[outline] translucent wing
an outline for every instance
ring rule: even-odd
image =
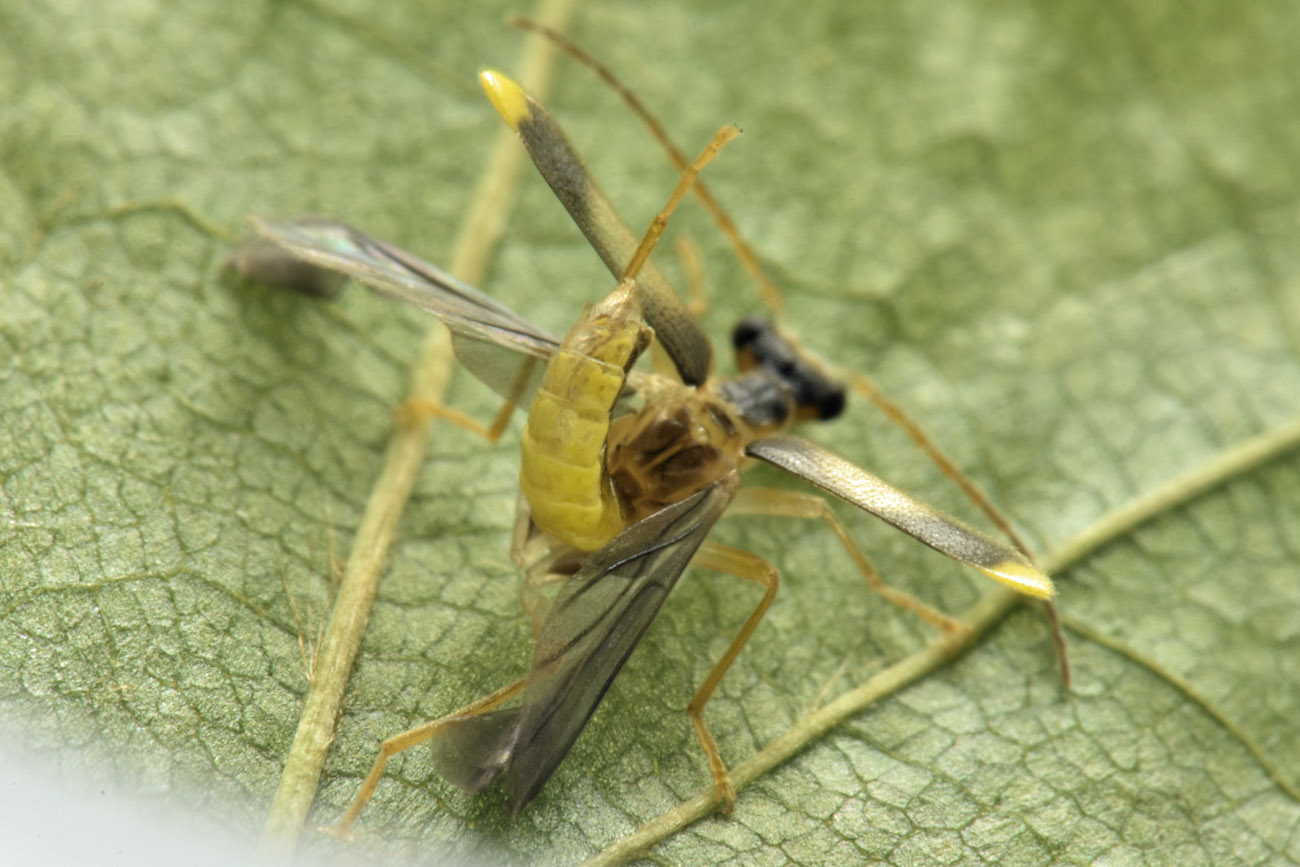
[[[508,399],[526,405],[535,390],[547,360],[554,354],[559,342],[497,301],[431,264],[392,245],[369,237],[347,224],[320,218],[305,218],[284,221],[252,217],[255,230],[302,262],[352,277],[381,294],[419,307],[438,317],[452,331],[456,357],[475,376]]]
[[[1022,593],[1041,598],[1050,598],[1054,592],[1052,581],[1021,554],[898,490],[863,469],[811,442],[795,436],[783,435],[756,440],[747,447],[746,454],[777,466],[846,501],[867,511],[947,556],[971,566]]]
[[[252,236],[244,239],[229,252],[224,265],[245,279],[253,280],[306,295],[331,300],[338,296],[349,279],[345,274],[307,262],[275,242],[259,236]]]
[[[519,707],[460,719],[434,741],[434,764],[441,775],[473,793],[486,787],[506,770],[511,807],[515,815],[534,797],[570,749],[612,681],[648,627],[680,575],[734,495],[739,480],[733,475],[632,525],[588,558],[582,569],[566,581],[543,627]]]

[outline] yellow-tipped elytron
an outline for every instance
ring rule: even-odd
[[[740,487],[740,468],[747,458],[767,462],[883,519],[929,546],[1031,597],[1050,598],[1053,584],[1026,557],[897,490],[843,458],[786,431],[796,419],[834,417],[844,405],[844,391],[766,323],[751,319],[740,323],[733,336],[743,374],[725,382],[709,378],[711,348],[677,295],[646,256],[686,186],[721,143],[722,135],[685,175],[673,198],[639,244],[600,191],[554,119],[505,76],[488,70],[479,78],[492,103],[523,141],[539,170],[617,279],[617,289],[583,313],[562,342],[436,267],[344,224],[327,220],[253,221],[259,232],[296,260],[351,276],[381,293],[427,309],[450,327],[461,363],[514,404],[532,401],[521,446],[521,520],[513,551],[532,591],[538,637],[531,669],[523,679],[461,710],[387,740],[354,803],[339,824],[349,826],[370,796],[390,755],[434,737],[438,772],[468,791],[480,791],[504,774],[515,814],[536,795],[567,752],[689,562],[728,572],[762,585],[765,594],[686,708],[707,754],[717,789],[728,802],[734,797],[721,755],[700,713],[776,594],[776,570],[753,554],[709,541],[706,535],[729,506],[753,513],[823,519],[875,591],[945,629],[961,628],[949,618],[909,595],[885,586],[824,499],[810,493]],[[678,379],[630,370],[654,335],[672,358]],[[551,575],[566,576],[554,600],[538,602],[540,584]],[[520,694],[518,706],[499,707]]]

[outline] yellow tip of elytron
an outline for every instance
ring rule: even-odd
[[[1008,560],[990,568],[976,567],[993,579],[1010,587],[1020,593],[1037,598],[1049,599],[1056,593],[1051,579],[1044,573],[1026,564]]]
[[[481,71],[479,75],[480,85],[496,110],[512,129],[518,130],[519,125],[530,117],[531,113],[526,93],[517,83],[499,71],[488,68]]]

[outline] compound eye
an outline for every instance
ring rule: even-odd
[[[772,327],[766,320],[758,316],[750,316],[740,321],[733,329],[732,338],[733,347],[738,350],[743,350],[750,347],[766,333],[770,331]]]
[[[828,420],[838,417],[844,410],[846,403],[846,392],[842,385],[836,384],[827,391],[816,398],[814,406],[817,412],[817,417],[821,420]]]

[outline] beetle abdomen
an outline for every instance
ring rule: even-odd
[[[625,526],[622,507],[604,468],[604,452],[610,425],[610,414],[623,389],[627,370],[645,348],[651,333],[643,327],[635,286],[630,280],[585,312],[573,326],[549,364],[529,412],[522,439],[520,485],[529,502],[534,523],[544,531],[582,551],[594,551]]]

